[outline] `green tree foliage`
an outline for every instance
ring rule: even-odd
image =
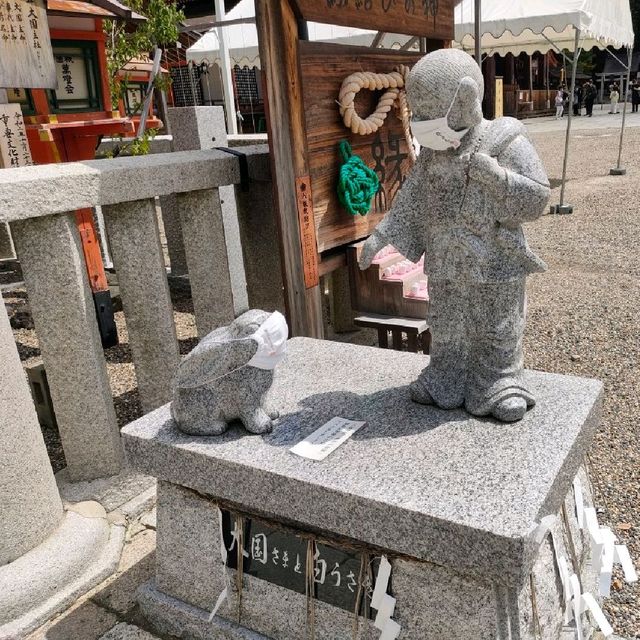
[[[178,26],[180,21],[184,19],[184,13],[177,9],[175,0],[125,0],[126,5],[133,10],[146,16],[148,20],[134,28],[124,22],[112,21],[105,21],[104,28],[107,38],[106,46],[107,52],[107,60],[113,108],[117,108],[119,98],[126,89],[127,75],[118,80],[118,74],[128,62],[135,58],[149,54],[155,46],[161,46],[175,43],[178,38]]]

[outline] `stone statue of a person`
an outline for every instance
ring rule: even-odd
[[[508,117],[484,121],[481,106],[484,89],[483,76],[473,58],[460,50],[446,49],[427,54],[410,70],[406,90],[412,114],[412,131],[423,148],[390,209],[363,247],[359,267],[367,269],[378,250],[390,243],[409,259],[416,262],[424,252],[430,302],[427,320],[432,333],[431,360],[410,389],[414,401],[450,409],[464,406],[471,414],[480,416],[491,415],[502,421],[518,421],[535,402],[522,377],[522,339],[525,322],[525,281],[528,274],[545,271],[545,264],[529,248],[520,224],[541,217],[550,194],[549,182],[541,162],[521,123]]]

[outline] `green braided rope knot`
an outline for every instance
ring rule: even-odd
[[[376,173],[366,165],[360,157],[353,154],[348,140],[342,140],[338,146],[344,162],[340,168],[337,190],[339,200],[343,207],[352,215],[365,215],[369,212],[372,200],[379,189],[380,183]]]

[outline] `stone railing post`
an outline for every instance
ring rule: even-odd
[[[217,327],[228,324],[234,317],[234,302],[220,198],[218,189],[206,189],[177,194],[177,202],[180,215],[198,335],[202,337]]]
[[[117,423],[95,316],[95,310],[87,279],[78,232],[73,214],[57,214],[13,222],[12,229],[17,253],[21,263],[37,335],[49,383],[70,479],[74,481],[91,479],[116,474],[120,471],[122,455]]]
[[[0,567],[10,562],[41,543],[58,525],[62,517],[62,505],[22,366],[20,362],[4,305],[0,303],[0,500],[2,514],[0,518]]]
[[[171,400],[171,381],[179,363],[179,352],[168,285],[156,219],[155,201],[147,199],[102,207],[120,289],[142,407],[146,413]]]
[[[169,108],[168,112],[173,138],[173,151],[204,150],[227,146],[227,134],[223,107],[217,106],[196,106],[190,107]],[[239,315],[248,308],[246,285],[240,242],[234,188],[231,184],[219,187],[228,263],[232,289],[235,315]],[[181,221],[175,219],[182,214],[175,200],[170,196],[161,199],[165,232],[172,268],[172,275],[180,275],[180,271],[173,272],[174,254],[178,269],[184,268],[183,256],[186,250],[186,237],[180,235]]]

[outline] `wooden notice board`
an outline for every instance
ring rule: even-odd
[[[302,16],[307,20],[380,31],[390,33],[408,34],[443,40],[452,40],[454,36],[454,2],[445,0],[297,0],[297,5]]]
[[[0,88],[46,88],[55,89],[57,85],[56,75],[47,19],[45,0],[1,0],[0,5]]]
[[[354,71],[391,72],[400,64],[411,66],[420,58],[421,54],[398,51],[377,51],[370,48],[312,42],[299,42],[306,127],[306,139],[312,188],[318,253],[351,243],[369,235],[388,209],[412,164],[401,121],[394,109],[389,113],[383,125],[376,133],[365,136],[354,134],[345,126],[336,103],[342,81]],[[372,204],[370,212],[365,216],[352,216],[343,209],[338,200],[336,188],[341,160],[338,145],[343,138],[348,140],[354,152],[378,175],[381,187]],[[355,97],[356,110],[365,117],[373,111],[382,91],[361,90]]]
[[[411,165],[401,121],[393,109],[377,132],[364,136],[355,135],[344,125],[336,103],[343,79],[360,70],[387,74],[400,65],[412,66],[423,53],[312,42],[299,38],[305,20],[423,37],[424,51],[449,46],[454,31],[453,14],[455,0],[256,0],[256,17],[261,63],[265,81],[265,101],[276,206],[280,237],[280,248],[287,313],[292,335],[323,337],[322,304],[318,275],[328,271],[326,265],[347,264],[344,258],[348,244],[368,236],[387,210],[401,186]],[[336,189],[341,160],[337,146],[342,139],[348,140],[352,148],[378,176],[382,185],[367,216],[352,216],[339,205]],[[373,112],[382,92],[362,90],[355,97],[356,110],[364,118]]]

